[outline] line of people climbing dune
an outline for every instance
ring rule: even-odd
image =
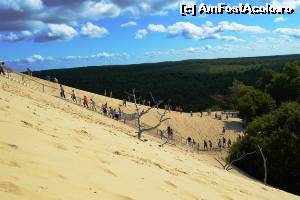
[[[91,98],[90,99],[86,96],[83,97],[83,102],[81,102],[81,98],[77,97],[74,90],[72,90],[71,95],[71,99],[74,103],[78,103],[84,107],[93,111],[98,112],[113,119],[118,120],[122,119],[124,114],[120,106],[117,108],[113,108],[107,104],[107,102],[101,105],[97,108],[96,102]],[[220,150],[231,146],[232,142],[230,138],[226,139],[223,135],[223,137],[218,139],[216,147],[211,140],[203,140],[203,150],[213,150],[218,149]],[[174,135],[173,130],[169,125],[166,130],[158,130],[160,138],[163,139],[174,140]],[[195,141],[192,137],[186,137],[186,145],[194,149],[200,150],[200,143]],[[229,114],[215,112],[215,119],[221,120],[224,119],[229,120]],[[60,97],[66,99],[64,87],[60,83]],[[123,99],[122,104],[123,108],[127,106],[127,100],[130,101],[130,98],[126,99]],[[166,110],[172,111],[172,108],[169,106],[165,106]],[[222,128],[222,134],[225,135],[226,131],[225,127]],[[146,105],[146,100],[142,101],[142,105]],[[151,106],[151,101],[147,101],[148,105]],[[208,111],[207,114],[209,116],[211,115],[211,111]],[[200,117],[203,117],[203,112],[200,112]],[[163,136],[165,132],[168,136]],[[193,115],[191,111],[191,118]],[[176,107],[179,108],[181,107]],[[180,108],[179,111],[180,113]]]

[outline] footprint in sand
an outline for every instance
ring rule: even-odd
[[[109,169],[101,167],[100,170],[106,173],[116,177],[116,174],[114,173]]]
[[[32,129],[33,125],[30,123],[22,120],[21,122],[22,122],[25,127],[31,127]]]
[[[17,150],[18,148],[18,146],[14,144],[4,143],[6,142],[0,142],[0,149],[2,149],[6,150],[10,152],[12,150]]]
[[[177,188],[177,186],[171,182],[169,181],[165,181],[165,183],[175,189]]]
[[[91,135],[91,134],[84,130],[74,130],[76,133],[85,138],[89,140],[93,140],[94,138],[95,137]]]
[[[16,185],[10,182],[0,182],[0,191],[13,194],[18,195],[22,195],[22,192],[20,188]]]
[[[8,161],[0,160],[0,164],[7,165],[7,166],[21,168],[21,167],[17,162],[13,161]]]
[[[58,149],[66,151],[67,149],[64,145],[57,143],[53,143],[53,146]]]

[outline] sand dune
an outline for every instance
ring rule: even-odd
[[[13,199],[64,199],[68,200],[75,199],[173,199],[288,199],[300,199],[299,197],[262,184],[243,175],[234,170],[228,172],[223,170],[214,160],[214,153],[201,152],[197,154],[172,146],[159,147],[161,140],[145,135],[147,142],[142,142],[130,136],[134,134],[135,130],[127,125],[108,118],[48,94],[0,77],[0,199],[8,200]],[[198,133],[200,139],[204,137],[217,137],[219,129],[223,126],[224,122],[206,117],[201,119],[197,117],[191,118],[186,114],[182,114],[171,112],[172,119],[169,123],[174,123],[174,129],[183,136]],[[146,116],[144,120],[150,124],[155,122],[155,111]],[[105,101],[105,97],[94,95],[95,99]],[[111,100],[111,104],[119,104],[119,100]],[[89,94],[82,91],[77,91],[78,94]],[[230,134],[236,134],[237,130],[233,129]],[[53,94],[58,92],[53,90]]]
[[[203,113],[203,117],[200,117],[200,113],[194,113],[192,118],[189,113],[180,113],[173,111],[167,113],[166,117],[171,119],[163,123],[159,129],[165,130],[167,126],[171,126],[174,130],[174,134],[178,137],[182,137],[182,140],[184,140],[189,136],[196,140],[197,143],[203,144],[203,140],[211,140],[216,147],[218,139],[224,136],[226,139],[230,138],[233,142],[237,138],[237,134],[240,134],[242,130],[241,120],[238,118],[229,118],[229,120],[220,120],[214,119],[214,113],[211,114],[211,116],[207,116],[207,113]],[[77,96],[82,98],[85,94],[88,98],[92,98],[97,104],[99,106],[102,104],[106,103],[114,108],[121,107],[125,112],[130,113],[135,113],[135,108],[133,103],[127,103],[127,107],[123,107],[121,100],[111,98],[80,90],[65,86],[65,91],[70,94],[73,89],[74,89]],[[44,91],[44,93],[51,94],[55,96],[59,96],[59,86],[58,84],[43,80],[38,78],[25,76],[25,82],[35,89],[35,90]],[[147,114],[142,117],[142,122],[150,126],[156,125],[159,119],[158,110],[161,114],[164,111],[154,109]],[[18,80],[23,80],[20,74],[12,73],[11,76]],[[226,135],[222,135],[222,128],[225,127],[227,128]],[[145,110],[149,107],[141,106],[142,110]],[[70,95],[66,95],[67,99],[70,99]],[[41,84],[45,85],[43,89]]]

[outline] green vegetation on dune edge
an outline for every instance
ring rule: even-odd
[[[192,60],[170,62],[153,63],[118,66],[93,66],[76,68],[35,71],[33,75],[44,79],[48,76],[55,77],[63,84],[99,94],[104,94],[105,89],[108,93],[113,92],[113,97],[121,99],[126,98],[125,91],[129,91],[133,88],[136,88],[141,99],[149,99],[150,90],[156,98],[169,102],[174,106],[182,106],[185,111],[198,111],[213,107],[225,109],[233,109],[233,105],[229,101],[230,92],[229,88],[234,80],[238,80],[246,84],[252,85],[256,82],[262,70],[267,68],[277,71],[281,71],[285,63],[293,61],[300,61],[300,55],[288,55],[286,56],[277,56],[244,58],[218,59]]]

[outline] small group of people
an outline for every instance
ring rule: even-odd
[[[224,113],[223,112],[219,114],[218,112],[215,112],[215,119],[221,120],[224,119],[228,120],[229,119],[229,115]]]
[[[99,112],[102,112],[102,114],[116,120],[120,120],[122,117],[122,111],[120,107],[117,109],[113,109],[112,107],[108,107],[107,103],[103,104],[99,107]],[[97,112],[97,107],[96,103],[91,97],[89,100],[87,96],[84,96],[83,99],[83,105],[84,107],[93,111]],[[79,104],[77,103],[81,104],[81,99],[77,97],[74,90],[72,90],[71,95],[71,99],[74,103]],[[65,91],[63,86],[64,85],[60,84],[60,97],[66,99]],[[123,104],[124,106],[124,103]],[[125,104],[126,106],[126,103]]]
[[[229,147],[230,147],[232,143],[230,137],[227,141],[225,137],[222,137],[222,139],[219,138],[218,143],[218,147],[219,149],[224,148],[226,148],[226,143],[228,148]]]
[[[225,137],[223,137],[221,141],[221,139],[218,140],[217,146],[219,149],[226,148],[226,144],[228,148],[232,145],[232,142],[230,138],[227,141]],[[203,142],[203,146],[204,150],[212,150],[213,148],[213,144],[211,140],[208,140],[208,143],[205,139]]]
[[[188,136],[186,140],[187,141],[187,145],[193,147],[196,145],[196,141],[192,138],[189,136]]]
[[[173,137],[174,133],[173,130],[169,125],[166,130],[167,136],[164,136],[164,131],[163,130],[159,130],[160,136],[161,139],[165,138],[169,139],[173,139]]]

